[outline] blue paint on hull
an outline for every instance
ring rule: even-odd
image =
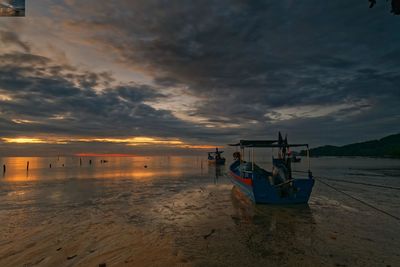
[[[302,204],[307,203],[310,197],[314,183],[314,179],[311,178],[303,179],[294,178],[288,183],[282,186],[276,186],[272,185],[268,176],[271,173],[266,172],[261,175],[259,173],[255,173],[251,179],[252,185],[247,184],[238,178],[241,175],[238,171],[238,163],[233,163],[230,167],[231,181],[245,194],[256,203],[265,204]]]

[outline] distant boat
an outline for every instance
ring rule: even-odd
[[[240,140],[240,142],[231,146],[240,147],[241,152],[235,152],[234,157],[235,161],[230,165],[229,169],[232,182],[251,199],[256,203],[273,204],[284,204],[307,203],[311,194],[314,182],[310,168],[309,155],[308,158],[308,177],[296,178],[292,176],[291,163],[290,157],[287,157],[287,152],[290,147],[306,147],[308,152],[308,144],[287,144],[287,138],[284,140],[279,132],[279,140]],[[278,157],[272,157],[272,163],[273,167],[271,172],[267,171],[255,164],[254,159],[254,148],[274,148],[278,149]],[[242,159],[245,149],[251,149],[251,155],[248,163]]]
[[[219,151],[217,147],[215,152],[208,152],[208,162],[212,164],[220,165],[224,165],[225,163],[225,158],[220,155],[225,151]]]

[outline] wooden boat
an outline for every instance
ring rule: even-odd
[[[21,0],[5,0],[0,2],[0,17],[1,15],[10,16],[25,16],[25,1]]]
[[[217,147],[215,152],[208,152],[208,161],[210,164],[223,165],[225,164],[225,158],[220,155],[225,151],[219,151]]]
[[[240,140],[240,142],[231,146],[240,147],[241,152],[235,152],[234,157],[235,161],[230,165],[229,170],[232,182],[240,188],[240,190],[256,203],[275,204],[284,204],[307,203],[311,194],[314,182],[310,168],[309,149],[307,144],[288,144],[286,137],[284,141],[279,133],[279,140]],[[287,157],[287,151],[292,147],[307,147],[308,169],[306,177],[293,177],[292,173],[290,157]],[[270,172],[258,166],[254,161],[254,148],[267,148],[278,149],[278,157],[272,157],[272,169]],[[242,159],[245,149],[251,149],[251,155],[248,163]]]

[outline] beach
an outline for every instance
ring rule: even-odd
[[[396,188],[400,188],[400,160],[392,159],[357,158],[312,158],[312,170],[317,179],[308,205],[275,206],[252,204],[229,180],[228,165],[219,167],[209,164],[201,157],[160,156],[160,157],[83,158],[81,166],[79,157],[25,158],[0,158],[1,166],[7,165],[6,171],[0,179],[0,266],[101,266],[183,266],[398,266],[400,262],[400,221],[378,210],[397,216],[400,212],[400,194]],[[307,162],[301,162],[293,169],[302,169]],[[374,187],[356,183],[383,185],[387,187]],[[363,201],[377,209],[372,208],[355,199]],[[318,177],[330,186],[318,182]],[[29,160],[29,172],[25,167]]]

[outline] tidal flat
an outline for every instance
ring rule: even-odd
[[[400,266],[400,222],[395,217],[400,215],[400,160],[363,158],[316,158],[312,160],[312,170],[317,179],[308,205],[277,206],[253,204],[231,183],[227,174],[229,159],[226,166],[217,167],[209,164],[201,157],[136,157],[82,158],[82,166],[78,157],[42,158],[0,158],[0,164],[7,166],[6,172],[0,175],[0,266],[243,266]],[[335,188],[349,195],[344,194],[318,181],[318,177]],[[307,163],[303,162],[293,167],[300,169]],[[361,183],[382,185],[386,187],[374,187]],[[372,208],[355,199],[363,201],[376,208]],[[29,172],[25,167],[29,160]]]

